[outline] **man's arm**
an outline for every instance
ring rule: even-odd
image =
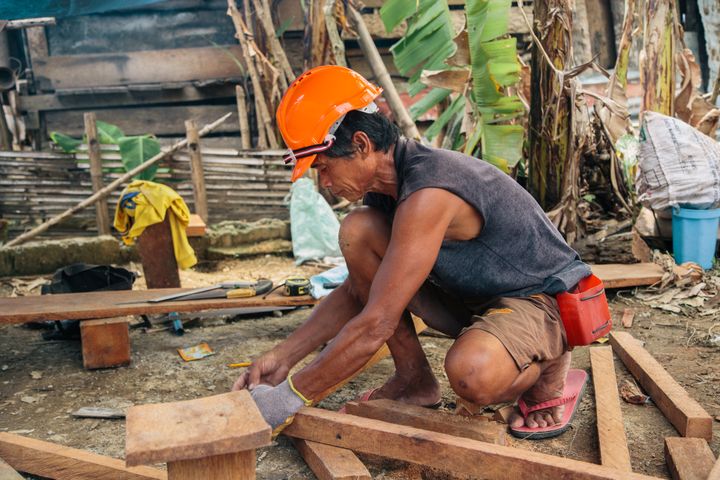
[[[355,373],[392,335],[397,327],[402,313],[428,276],[435,262],[448,227],[465,201],[447,191],[439,189],[423,189],[411,195],[399,205],[394,218],[390,243],[371,286],[368,302],[359,314],[350,320],[325,350],[312,362],[293,376],[294,385],[306,397],[311,399],[339,381]]]

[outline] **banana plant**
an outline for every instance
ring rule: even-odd
[[[506,34],[511,0],[467,0],[465,7],[466,26],[458,33],[454,31],[447,0],[388,0],[381,9],[380,15],[388,32],[403,21],[407,21],[407,31],[404,37],[390,48],[399,72],[409,77],[408,92],[412,96],[431,86],[427,94],[411,106],[410,113],[414,120],[442,101],[447,106],[439,117],[425,132],[428,141],[445,132],[444,146],[461,150],[470,155],[477,155],[506,172],[511,172],[521,160],[524,135],[523,127],[515,123],[517,118],[525,114],[524,105],[516,95],[509,95],[507,90],[518,82],[520,70],[515,39]]]
[[[151,135],[127,136],[118,126],[101,121],[96,122],[99,144],[104,145],[118,145],[123,166],[121,170],[106,167],[102,169],[107,172],[118,173],[126,172],[131,170],[158,154],[161,150],[161,146],[157,139]],[[66,153],[77,153],[81,144],[86,143],[86,138],[77,139],[53,130],[50,135],[52,141]],[[154,180],[156,173],[169,173],[169,168],[159,168],[156,164],[139,173],[134,179],[139,180]]]

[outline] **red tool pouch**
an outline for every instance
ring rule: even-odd
[[[580,281],[573,290],[556,295],[561,318],[565,328],[569,347],[588,345],[598,338],[607,334],[612,327],[612,321],[602,281],[593,274]]]

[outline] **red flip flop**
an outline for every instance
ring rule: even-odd
[[[526,439],[543,439],[555,437],[566,431],[569,427],[584,393],[588,375],[584,370],[572,369],[568,372],[562,397],[537,404],[530,407],[521,399],[518,400],[518,406],[525,419],[529,413],[561,405],[566,405],[561,422],[552,426],[531,428],[525,426],[513,428],[509,428],[510,433],[516,437]]]
[[[353,401],[360,402],[364,402],[370,400],[370,397],[381,387],[376,387],[362,393],[359,397],[358,397]],[[338,411],[338,413],[346,413],[346,407],[344,404]]]

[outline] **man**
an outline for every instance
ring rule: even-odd
[[[431,327],[457,339],[446,355],[445,368],[451,387],[460,398],[478,406],[519,399],[525,413],[517,412],[511,420],[511,432],[524,437],[537,431],[553,436],[566,428],[565,403],[577,402],[578,392],[564,391],[570,360],[554,294],[568,290],[591,272],[570,249],[533,198],[511,178],[486,162],[452,151],[430,148],[400,137],[398,128],[378,112],[373,101],[382,91],[351,70],[336,66],[323,66],[304,73],[289,88],[277,111],[278,125],[295,161],[292,179],[297,180],[309,167],[316,168],[322,186],[351,201],[363,200],[365,206],[353,210],[341,224],[339,239],[350,277],[318,305],[306,321],[284,341],[255,360],[234,384],[234,389],[249,388],[264,417],[277,431],[292,420],[294,414],[326,389],[359,370],[386,341],[397,369],[393,377],[367,397],[392,399],[423,406],[437,405],[442,395],[413,328],[410,311]],[[332,340],[310,364],[289,377],[290,369],[312,351]]]

